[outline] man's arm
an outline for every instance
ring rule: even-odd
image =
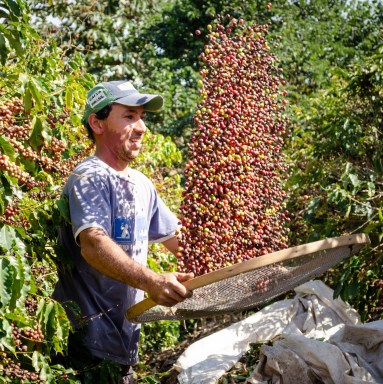
[[[161,243],[169,250],[169,251],[175,255],[176,255],[177,251],[178,251],[178,247],[179,245],[177,236],[175,236]]]
[[[89,228],[82,231],[79,236],[82,256],[89,264],[101,273],[107,276],[131,286],[146,291],[149,295],[156,303],[167,306],[171,306],[191,296],[191,292],[180,283],[192,278],[194,274],[185,274],[176,272],[172,273],[159,274],[152,271],[148,268],[136,262],[126,255],[126,254],[101,228]]]

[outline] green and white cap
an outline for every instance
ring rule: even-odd
[[[82,123],[86,126],[89,115],[99,111],[111,103],[115,103],[130,106],[143,106],[145,111],[154,112],[160,110],[163,105],[163,99],[161,96],[152,94],[143,94],[138,92],[131,82],[126,81],[117,81],[103,82],[98,84],[89,91],[87,95],[87,100],[83,117],[82,118]]]

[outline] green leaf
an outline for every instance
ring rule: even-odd
[[[381,209],[378,209],[378,217],[380,222],[383,222],[383,214]]]
[[[368,233],[375,233],[377,229],[377,226],[375,222],[371,221],[370,221],[368,225],[364,227],[363,232]]]
[[[8,19],[9,17],[9,12],[8,12],[3,8],[1,8],[2,4],[0,4],[0,18]]]
[[[69,320],[66,315],[66,313],[60,303],[51,300],[47,301],[41,298],[38,308],[36,316],[43,327],[44,334],[48,340],[52,340],[52,344],[55,351],[62,353],[67,346],[67,342],[70,330],[72,326]]]
[[[350,212],[351,214],[352,204],[349,204],[347,208],[346,212],[344,216],[346,219],[349,218]]]
[[[38,117],[34,117],[33,121],[32,122],[32,131],[30,136],[29,141],[31,145],[34,150],[38,150],[43,144],[44,143],[43,136],[43,125],[41,119]]]
[[[69,111],[73,109],[74,99],[74,95],[72,90],[71,87],[69,87],[66,89],[65,96],[65,106],[68,111]]]
[[[12,289],[14,281],[15,273],[14,269],[7,257],[2,256],[0,259],[0,291],[1,295],[0,297],[0,301],[2,305],[2,309],[8,307],[12,297]]]
[[[355,188],[356,188],[360,185],[361,181],[359,179],[357,175],[354,174],[350,174],[348,175],[350,180],[354,187]]]
[[[4,34],[4,36],[8,41],[11,48],[13,48],[18,56],[22,56],[24,52],[24,50],[20,40],[19,39],[17,31],[6,31]],[[16,35],[17,37],[14,36]]]
[[[28,294],[30,290],[30,286],[31,276],[30,267],[27,260],[24,255],[25,255],[25,247],[19,238],[18,242],[22,244],[22,247],[19,246],[14,259],[14,265],[16,272],[16,278],[12,290],[12,300],[11,305],[13,309],[13,302],[15,306],[17,305],[16,301],[24,301]]]
[[[7,50],[6,44],[6,40],[2,34],[0,32],[0,61],[2,65],[4,65],[6,61],[8,55]]]
[[[21,10],[19,6],[16,1],[10,0],[3,0],[3,2],[7,7],[7,8],[12,14],[18,18],[21,16]]]
[[[4,154],[8,156],[12,162],[13,161],[15,160],[15,151],[13,146],[9,143],[8,139],[3,136],[0,136],[0,146],[2,149]]]
[[[307,209],[307,213],[306,211],[305,217],[309,217],[313,216],[316,212],[318,208],[320,200],[318,197],[315,197],[309,204],[309,205]]]
[[[52,310],[53,310],[54,305],[53,301],[50,300],[47,304],[45,301],[39,303],[42,304],[41,309],[39,308],[38,318],[40,319],[45,327],[46,331],[49,324],[50,315]]]
[[[33,102],[32,95],[29,88],[27,88],[24,94],[23,101],[24,108],[26,112],[30,112],[33,106]]]
[[[3,346],[13,353],[16,353],[15,346],[16,348],[15,343],[12,331],[12,327],[10,323],[5,319],[3,318],[4,319],[0,319],[0,345]]]
[[[5,211],[7,205],[6,198],[6,192],[4,187],[1,183],[0,186],[0,215],[3,215]]]
[[[14,240],[15,234],[14,230],[13,228],[6,225],[4,225],[0,230],[0,248],[1,248],[6,252],[10,252],[12,248]]]
[[[55,204],[58,209],[60,213],[60,215],[66,222],[70,222],[70,216],[69,207],[69,203],[67,198],[63,196],[63,197],[55,202]]]
[[[375,184],[372,182],[368,182],[367,185],[368,191],[368,195],[369,197],[373,197],[375,194],[376,189],[375,188]]]
[[[344,289],[341,295],[342,299],[346,301],[350,301],[354,299],[358,294],[360,290],[360,284],[356,281],[351,282],[353,283],[344,286]]]
[[[32,355],[32,365],[37,372],[39,372],[39,378],[44,382],[50,382],[49,378],[51,371],[49,363],[49,361],[43,354],[38,351],[34,351]]]
[[[22,89],[25,90],[25,89],[28,84],[30,77],[28,74],[24,73],[19,73],[18,78],[18,79],[21,83],[22,85]]]
[[[38,84],[35,79],[31,78],[27,86],[35,102],[36,109],[39,111],[41,111],[43,107],[43,101],[42,103],[43,97],[39,88],[40,88]]]
[[[1,256],[0,263],[1,268],[0,273],[0,290],[1,294],[0,301],[8,311],[14,311],[17,305],[17,301],[20,299],[24,300],[28,293],[30,286],[27,280],[30,280],[30,268],[24,257],[24,252],[19,253],[15,242],[13,242],[17,254],[8,256]]]
[[[23,159],[23,161],[24,171],[25,171],[32,175],[36,173],[35,172],[38,168],[38,163],[32,160],[27,159]]]
[[[52,338],[55,351],[61,353],[67,348],[67,342],[69,334],[71,328],[71,324],[67,317],[66,313],[60,303],[55,302],[54,309],[54,316],[52,316],[53,328],[55,332]]]
[[[10,199],[12,199],[13,193],[11,186],[6,176],[4,174],[0,176],[0,198],[1,214],[3,214],[5,210],[9,203]],[[0,249],[1,247],[1,241],[0,243]]]
[[[149,268],[154,271],[157,272],[159,272],[159,267],[157,262],[154,258],[150,257],[149,256],[147,262],[148,268]]]

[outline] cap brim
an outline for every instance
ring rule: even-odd
[[[163,98],[159,95],[135,93],[125,97],[118,99],[113,102],[124,105],[129,106],[144,106],[144,110],[150,112],[154,112],[158,111],[162,108],[163,104]]]

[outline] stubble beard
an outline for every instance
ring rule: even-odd
[[[127,162],[131,162],[135,160],[137,158],[141,151],[141,148],[134,150],[124,148],[120,153],[119,155],[120,159]]]

